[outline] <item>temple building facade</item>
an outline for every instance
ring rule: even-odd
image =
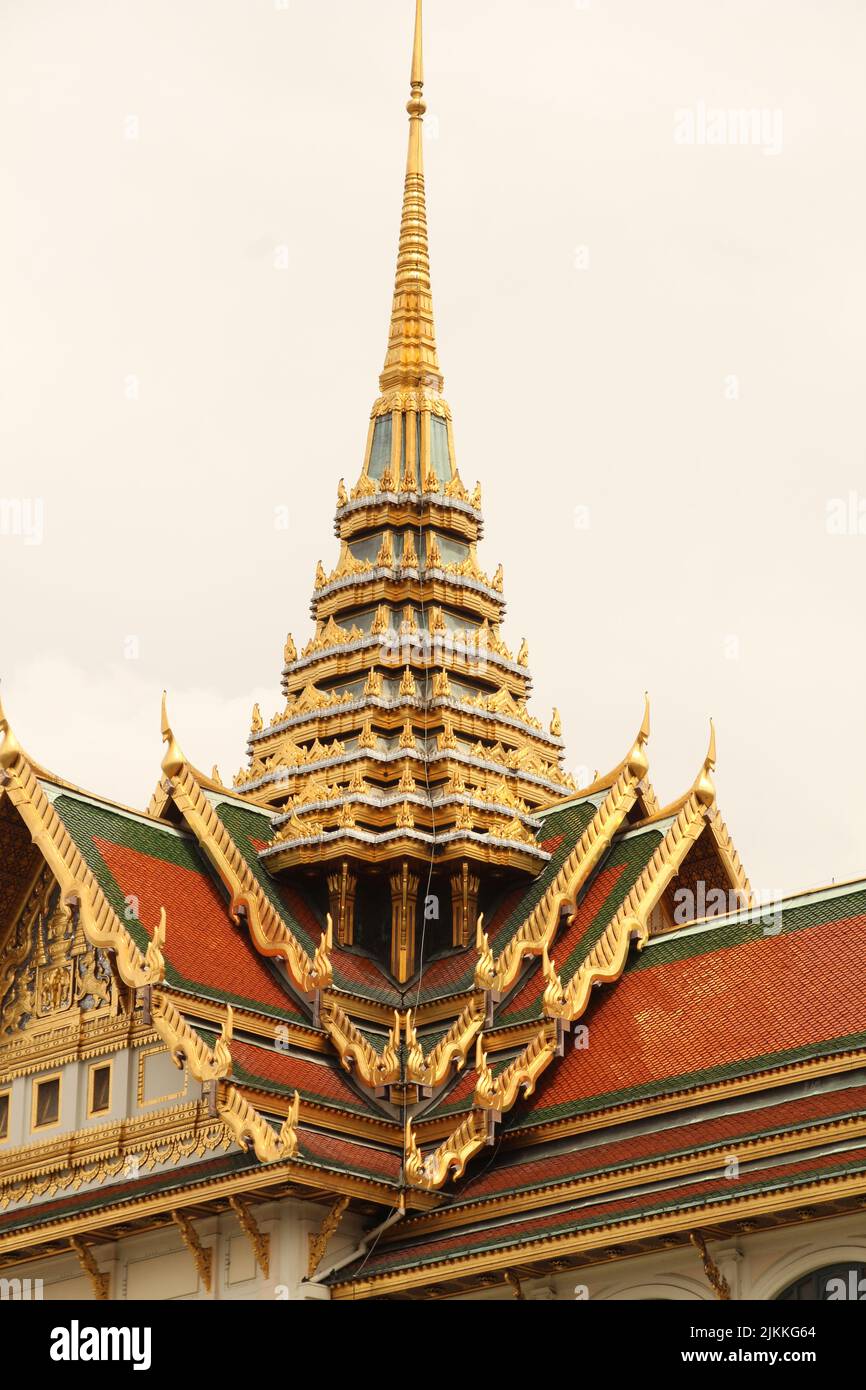
[[[480,486],[462,478],[434,329],[424,171],[421,0],[416,0],[407,161],[390,334],[362,457],[337,484],[335,530],[314,576],[310,624],[284,642],[277,710],[254,709],[244,765],[231,786],[191,765],[163,701],[164,756],[147,809],[123,808],[44,769],[0,714],[0,1296],[90,1299],[866,1299],[866,879],[758,904],[717,802],[715,731],[679,799],[660,806],[651,784],[649,703],[639,698],[618,766],[581,789],[567,772],[560,714],[534,709],[527,639],[506,630],[503,566],[486,555]]]

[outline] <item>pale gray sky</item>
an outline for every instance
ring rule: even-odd
[[[609,768],[625,753],[640,720],[644,688],[653,696],[652,776],[664,800],[685,791],[705,755],[708,716],[718,723],[720,805],[756,887],[792,889],[866,872],[861,776],[866,710],[863,596],[866,571],[866,442],[863,428],[866,6],[850,0],[426,0],[427,191],[440,352],[464,481],[484,484],[486,569],[504,561],[510,642],[529,637],[538,715],[561,707],[572,767]],[[252,701],[276,708],[285,631],[306,642],[315,561],[336,562],[332,525],[337,479],[356,480],[386,343],[405,153],[412,0],[0,0],[0,218],[5,252],[0,260],[0,502],[0,671],[7,710],[30,753],[74,782],[136,805],[146,802],[160,767],[159,692],[167,685],[179,738],[192,759],[229,777],[241,764]],[[713,110],[764,112],[758,144],[734,145]],[[288,505],[292,524],[275,530],[275,509]],[[697,144],[704,119],[720,141]]]

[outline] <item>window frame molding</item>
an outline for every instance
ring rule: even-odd
[[[113,1074],[113,1059],[109,1058],[91,1063],[88,1068],[87,1099],[86,1115],[88,1119],[99,1118],[111,1112],[113,1100],[114,1081]],[[94,1109],[94,1085],[96,1073],[107,1068],[109,1075],[107,1104],[98,1111]]]
[[[0,1131],[0,1147],[10,1141],[12,1130],[12,1111],[13,1087],[10,1083],[9,1085],[0,1086],[0,1103],[5,1098],[7,1102],[6,1111],[6,1125],[5,1132]]]
[[[30,1126],[30,1133],[41,1133],[60,1127],[62,1116],[63,1090],[63,1074],[62,1070],[39,1077],[34,1077],[32,1083]],[[37,1111],[39,1087],[56,1080],[58,1084],[57,1118],[46,1124],[37,1124]]]

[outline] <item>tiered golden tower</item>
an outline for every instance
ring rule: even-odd
[[[273,874],[322,878],[340,944],[364,946],[387,961],[396,980],[406,982],[416,969],[419,924],[430,923],[433,948],[468,946],[484,891],[507,877],[536,875],[548,857],[538,844],[536,811],[571,794],[575,784],[562,767],[563,747],[558,713],[546,731],[526,706],[531,687],[526,641],[515,655],[500,635],[504,611],[502,566],[490,577],[476,554],[483,527],[480,486],[470,495],[457,470],[451,412],[442,394],[432,303],[423,159],[423,77],[421,0],[417,0],[409,109],[409,143],[395,289],[387,355],[370,421],[363,471],[351,493],[340,481],[336,522],[341,554],[330,574],[319,563],[312,605],[316,631],[299,653],[289,636],[282,681],[287,704],[266,724],[255,709],[249,745],[250,765],[234,781],[240,793],[275,810],[274,839],[262,855]]]

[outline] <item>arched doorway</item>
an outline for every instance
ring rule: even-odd
[[[866,1301],[866,1264],[847,1262],[821,1268],[804,1275],[776,1296],[776,1301]]]

